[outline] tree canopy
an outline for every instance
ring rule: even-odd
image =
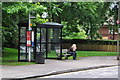
[[[76,37],[79,38],[85,38],[85,34],[87,37],[88,35],[90,39],[95,39],[100,38],[100,36],[97,31],[98,31],[104,22],[106,21],[108,12],[110,9],[109,7],[111,3],[107,3],[91,2],[85,2],[87,3],[81,2],[65,2],[61,3],[43,3],[45,7],[47,7],[48,12],[49,12],[50,17],[50,21],[56,21],[54,22],[64,23],[64,25],[67,25],[63,28],[64,32],[63,30],[63,35],[64,37],[69,36],[69,37],[72,36],[73,33],[77,35],[81,34],[82,31],[84,37]]]
[[[111,3],[107,2],[30,2],[3,2],[2,5],[2,19],[3,37],[3,46],[8,46],[8,44],[15,46],[15,45],[17,42],[18,37],[17,36],[18,32],[18,28],[17,24],[22,21],[28,21],[28,13],[32,13],[33,15],[37,16],[37,19],[33,20],[34,23],[39,23],[39,24],[43,23],[47,21],[60,23],[64,25],[63,32],[63,38],[68,38],[73,39],[71,38],[78,39],[83,39],[87,38],[94,39],[100,38],[98,31],[102,25],[106,20],[108,18],[107,14],[112,14],[112,10],[110,10],[110,7]],[[47,19],[42,19],[41,16],[43,12],[47,12],[48,14],[48,15]]]
[[[18,35],[17,37],[18,33],[18,26],[17,24],[22,21],[28,21],[28,14],[31,12],[35,12],[37,15],[37,13],[42,14],[43,10],[44,12],[46,8],[44,6],[40,5],[39,1],[38,3],[19,2],[5,2],[3,3],[2,4],[2,18],[3,38],[2,37],[3,41],[3,46],[11,46],[11,45],[15,46],[16,43],[17,45]]]

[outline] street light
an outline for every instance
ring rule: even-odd
[[[29,50],[28,55],[28,61],[31,62],[31,46],[33,45],[34,41],[34,31],[32,31],[31,24],[31,19],[33,19],[37,18],[29,13],[29,24],[27,34],[27,42],[28,52]],[[33,10],[32,14],[35,13]],[[31,36],[32,33],[32,38]],[[32,43],[32,44],[31,45],[31,43]]]
[[[118,33],[117,46],[117,60],[119,60],[120,59],[119,55],[120,57],[120,49],[119,45],[120,37],[120,2],[119,0],[119,4],[118,13]]]
[[[35,14],[34,10],[31,14],[29,13],[29,26],[28,27],[28,31],[31,32],[32,35],[32,37],[31,37],[31,35],[28,33],[28,36],[27,37],[29,38],[27,39],[27,43],[29,46],[28,46],[28,50],[29,52],[28,52],[28,61],[31,62],[31,50],[30,50],[33,43],[34,42],[34,31],[33,32],[31,27],[31,19],[36,19],[36,17],[33,14]],[[46,18],[48,16],[48,13],[47,12],[45,12],[42,14],[42,18]],[[29,37],[32,38],[30,41]],[[31,41],[32,40],[32,42]],[[32,32],[31,31],[32,31]],[[31,44],[32,43],[32,44]]]

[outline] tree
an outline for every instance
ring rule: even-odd
[[[3,45],[5,46],[9,44],[10,44],[9,46],[13,45],[14,47],[17,42],[18,27],[17,24],[22,21],[28,21],[28,13],[30,12],[34,12],[33,15],[37,15],[37,19],[33,20],[32,21],[32,22],[37,23],[44,23],[48,20],[44,19],[42,19],[40,15],[44,12],[46,12],[50,15],[49,16],[48,18],[50,22],[56,22],[64,24],[65,26],[63,29],[63,37],[68,37],[79,38],[86,38],[86,35],[90,37],[90,39],[96,39],[100,37],[100,36],[97,31],[98,31],[106,19],[106,15],[107,15],[109,11],[109,7],[111,4],[112,3],[104,2],[105,3],[99,2],[84,2],[86,3],[80,2],[43,2],[39,3],[39,2],[34,3],[24,2],[6,2],[2,3],[2,13],[3,19],[2,17],[3,31]]]
[[[2,24],[3,28],[2,26],[3,32],[3,46],[7,46],[12,47],[17,46],[18,41],[17,43],[18,37],[17,38],[18,32],[18,28],[17,24],[22,21],[28,21],[28,13],[33,12],[33,11],[39,14],[43,14],[42,13],[46,8],[41,5],[40,4],[39,2],[37,3],[19,2],[3,2],[2,5]]]
[[[55,16],[55,15],[51,18],[54,22],[55,20],[53,20],[56,19],[57,22],[62,22],[66,23],[67,27],[66,30],[67,28],[68,33],[75,33],[80,32],[77,27],[79,26],[77,25],[81,25],[83,30],[85,31],[87,36],[90,36],[90,39],[96,39],[100,37],[99,33],[97,32],[100,28],[102,23],[103,24],[105,22],[106,18],[107,11],[109,10],[109,5],[112,3],[99,3],[93,2],[89,3],[77,2],[66,2],[62,3],[52,3],[50,4],[58,5],[60,6],[56,6],[62,10],[56,14],[59,14]],[[65,35],[67,36],[68,34],[66,35],[67,34],[63,34]],[[51,14],[53,14],[52,12]],[[73,34],[69,34],[71,35]]]

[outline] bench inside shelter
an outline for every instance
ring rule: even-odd
[[[62,53],[61,57],[67,57],[65,58],[72,56],[71,54],[68,54],[68,50],[66,49],[62,49]],[[55,49],[56,54],[59,59],[60,56],[60,49]]]

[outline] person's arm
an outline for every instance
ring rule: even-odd
[[[68,50],[68,52],[72,52],[73,51],[73,47],[70,47]]]
[[[73,51],[76,51],[77,47],[73,47]]]

